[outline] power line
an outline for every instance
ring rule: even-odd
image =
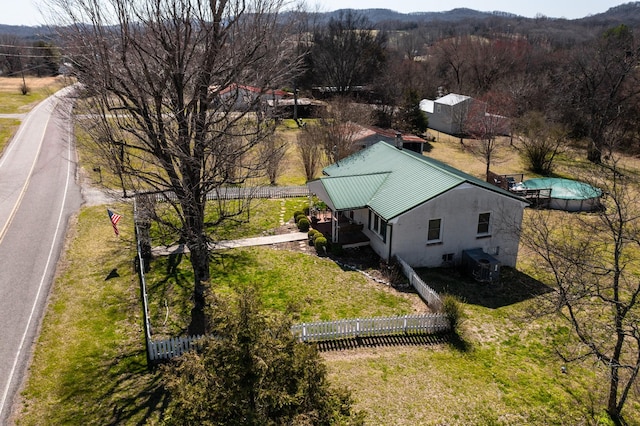
[[[53,45],[49,46],[40,46],[20,45],[0,44],[0,48],[7,48],[26,49],[48,49],[57,48],[59,47]]]
[[[0,52],[0,56],[10,57],[31,58],[58,58],[62,56],[60,55],[30,55],[16,54],[4,53]]]

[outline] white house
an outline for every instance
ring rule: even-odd
[[[337,243],[340,233],[340,218],[345,217],[353,224],[361,224],[363,233],[369,238],[369,244],[382,259],[388,260],[397,255],[414,267],[435,267],[462,263],[465,257],[478,259],[478,252],[485,257],[479,260],[514,267],[516,264],[523,211],[528,204],[526,200],[438,161],[384,142],[379,142],[324,169],[324,177],[308,183],[309,189],[327,204],[332,213],[332,241]]]
[[[445,133],[453,135],[461,134],[464,130],[464,122],[474,100],[468,96],[451,93],[434,100],[429,100],[425,99],[421,100],[419,106],[421,110],[425,112],[428,118],[428,124],[429,128]]]

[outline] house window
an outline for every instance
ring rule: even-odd
[[[428,232],[427,239],[428,243],[439,242],[441,239],[441,219],[431,219],[428,223]]]
[[[477,234],[480,235],[488,235],[490,231],[490,213],[481,213],[479,215],[477,229]]]
[[[438,112],[436,113],[441,113],[441,105],[437,105],[436,111]]]
[[[372,211],[370,211],[369,219],[369,229],[371,230],[379,236],[380,236],[384,243],[386,241],[386,234],[387,222],[382,219],[379,215]]]
[[[447,263],[448,264],[452,263],[454,259],[454,253],[448,253],[443,255],[442,254],[442,259],[443,263]]]

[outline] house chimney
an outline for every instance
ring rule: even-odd
[[[402,150],[403,148],[403,144],[402,135],[400,132],[396,132],[396,143],[395,141],[396,147],[397,149]]]

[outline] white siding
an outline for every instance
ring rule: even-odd
[[[393,254],[397,254],[414,267],[435,267],[443,265],[442,255],[454,253],[454,262],[460,263],[462,251],[468,249],[481,248],[501,261],[503,265],[514,267],[516,264],[519,240],[519,228],[522,219],[524,204],[518,200],[469,184],[463,184],[417,207],[397,218],[393,226],[391,236],[393,247]],[[434,244],[427,244],[427,232],[429,219],[442,219],[441,228],[441,242]],[[478,237],[477,230],[479,213],[491,212],[490,229],[490,236]],[[377,242],[373,236],[371,244],[374,249],[383,259],[388,257],[388,247]]]

